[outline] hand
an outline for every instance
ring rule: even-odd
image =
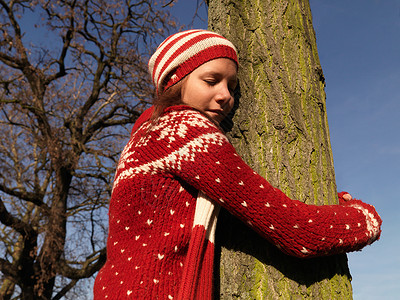
[[[339,204],[343,205],[348,201],[349,201],[353,199],[352,197],[349,193],[345,192],[340,192],[339,194],[338,192]]]
[[[346,193],[347,194],[343,194],[342,197],[344,200],[348,201],[352,200],[352,196],[350,194]]]

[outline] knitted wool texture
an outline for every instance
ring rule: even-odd
[[[238,61],[236,49],[232,43],[217,33],[205,30],[189,30],[178,33],[172,35],[162,42],[150,59],[148,66],[154,85],[158,94],[162,93],[162,91],[175,84],[198,67],[208,61],[218,58],[228,58],[234,60],[238,65]],[[165,81],[168,75],[172,75],[166,83]]]
[[[149,122],[139,122],[122,154],[116,173],[109,213],[109,234],[107,244],[107,262],[99,272],[94,285],[94,299],[212,299],[213,244],[204,226],[197,224],[196,199],[200,191],[212,199],[214,204],[221,205],[287,254],[299,257],[310,257],[358,250],[380,237],[381,220],[374,207],[358,200],[340,201],[345,205],[307,205],[299,201],[289,199],[285,194],[272,186],[243,162],[225,136],[211,121],[200,113],[185,106],[175,106],[167,109],[157,124],[149,129]],[[214,210],[212,215],[202,217],[213,224],[218,211]],[[211,211],[205,206],[205,211]]]

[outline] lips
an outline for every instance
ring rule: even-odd
[[[225,115],[224,110],[220,109],[214,109],[210,110],[207,110],[207,112],[211,118],[212,118],[217,121],[222,121],[223,118],[224,120]]]
[[[217,114],[221,114],[221,115],[225,112],[221,109],[211,109],[213,110],[208,110],[208,112],[209,112]]]

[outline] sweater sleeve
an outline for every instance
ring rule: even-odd
[[[299,257],[309,257],[333,254],[358,250],[379,238],[381,220],[374,207],[359,200],[348,201],[343,205],[307,205],[300,201],[290,199],[284,193],[270,185],[266,180],[251,169],[238,155],[223,133],[210,121],[197,111],[181,108],[168,111],[160,120],[135,146],[136,151],[142,151],[148,160],[134,170],[128,169],[126,174],[122,173],[116,178],[116,182],[133,172],[165,172],[181,178],[197,189],[205,192],[208,196],[244,222],[287,254]]]

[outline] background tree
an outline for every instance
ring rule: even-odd
[[[209,27],[230,39],[238,48],[240,64],[240,98],[234,117],[234,125],[230,133],[230,140],[249,165],[292,198],[311,204],[332,204],[337,202],[336,186],[325,105],[324,78],[318,56],[310,8],[308,0],[265,1],[243,0],[209,0]],[[344,299],[353,297],[346,255],[304,260],[287,256],[225,213],[219,220],[218,238],[221,242],[220,286],[217,290],[222,299],[301,299],[305,298],[320,299]]]
[[[107,204],[110,196],[112,179],[117,159],[131,127],[123,125],[132,124],[147,104],[141,99],[151,99],[153,91],[147,75],[148,52],[174,24],[165,11],[150,0],[138,1],[87,1],[74,0],[44,1],[0,0],[0,130],[2,137],[0,144],[0,298],[39,299],[60,299],[83,278],[88,278],[100,268],[105,260],[105,240],[107,232]],[[79,299],[78,292],[72,298]],[[87,290],[79,294],[86,296]]]

